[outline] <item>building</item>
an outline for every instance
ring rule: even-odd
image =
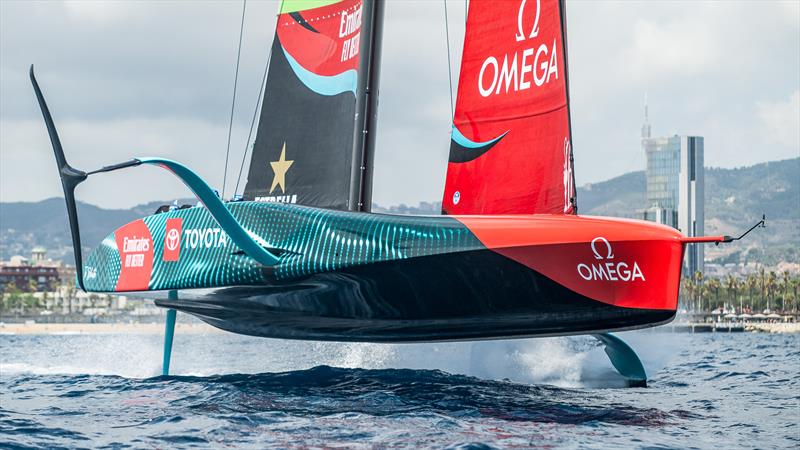
[[[32,249],[32,257],[28,259],[19,255],[11,257],[9,261],[0,261],[0,293],[10,287],[14,287],[20,291],[31,292],[47,292],[54,291],[61,283],[63,278],[71,273],[74,274],[74,268],[46,258],[46,249],[39,247]]]
[[[649,123],[647,105],[645,105],[645,120],[642,130],[642,147],[647,157],[646,180],[646,206],[642,213],[642,218],[677,228],[686,236],[703,236],[704,230],[704,138],[699,136],[687,136],[675,135],[668,137],[651,137],[651,127]],[[684,260],[684,274],[690,274],[704,269],[704,252],[701,244],[688,245]]]
[[[675,209],[656,206],[652,206],[642,211],[642,219],[670,226],[674,228],[679,228],[678,223],[678,211]]]
[[[57,267],[51,267],[32,265],[26,260],[21,260],[16,257],[12,257],[10,261],[0,263],[0,291],[12,286],[21,291],[29,292],[44,291],[53,291],[58,284],[59,278]]]

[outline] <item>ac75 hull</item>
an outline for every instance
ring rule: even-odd
[[[341,212],[290,205],[242,202],[227,205],[235,217],[261,244],[279,257],[279,264],[264,267],[237,249],[204,208],[190,208],[147,217],[117,229],[89,256],[84,267],[84,286],[91,291],[116,292],[162,291],[142,294],[156,297],[159,305],[190,313],[219,328],[242,334],[285,338],[374,342],[460,340],[593,333],[651,326],[672,320],[676,310],[684,238],[675,230],[647,222],[561,215],[416,217]],[[178,298],[167,298],[163,291],[178,290]]]
[[[407,261],[384,262],[349,268],[333,273],[316,274],[302,280],[271,286],[243,286],[182,292],[179,299],[159,299],[156,304],[190,313],[215,326],[234,333],[278,338],[345,341],[393,342],[464,340],[580,334],[639,328],[669,321],[674,317],[675,310],[628,308],[601,303],[576,293],[524,266],[489,250],[430,256]]]

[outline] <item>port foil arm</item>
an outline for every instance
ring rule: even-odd
[[[186,185],[205,206],[210,213],[237,246],[249,256],[263,265],[270,266],[278,264],[280,259],[265,249],[249,235],[248,231],[239,223],[213,189],[196,174],[185,166],[177,162],[167,159],[155,157],[145,157],[134,159],[142,164],[158,165],[170,171],[183,181]]]
[[[86,172],[87,176],[92,174],[109,172],[121,169],[138,166],[143,164],[159,166],[171,172],[183,182],[203,204],[212,216],[229,236],[234,243],[246,254],[263,265],[270,266],[278,263],[279,259],[259,244],[243,226],[239,223],[213,189],[198,175],[190,169],[182,164],[172,160],[156,157],[139,157],[128,161],[103,167],[94,171]]]

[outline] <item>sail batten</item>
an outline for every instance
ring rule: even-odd
[[[447,214],[484,214],[573,213],[575,209],[575,195],[573,178],[566,56],[562,3],[558,0],[521,0],[505,1],[473,0],[469,5],[466,32],[442,211]]]

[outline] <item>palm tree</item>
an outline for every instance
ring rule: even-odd
[[[691,310],[691,300],[694,296],[694,292],[695,286],[692,277],[684,277],[682,280],[683,289],[684,293],[682,297],[683,297],[683,305],[687,310]]]
[[[739,286],[740,284],[738,279],[732,275],[728,275],[726,282],[726,286],[728,294],[728,298],[732,305],[734,305],[737,299]],[[742,313],[742,302],[740,297],[739,300],[739,313]]]
[[[22,298],[23,311],[25,312],[32,313],[36,311],[40,308],[40,300],[32,293],[25,293]]]
[[[23,312],[21,312],[23,305],[22,292],[14,283],[9,283],[5,291],[5,301],[7,305],[10,312],[13,311],[16,316],[18,316]]]
[[[753,311],[753,291],[757,284],[757,278],[752,274],[748,274],[745,283],[748,289],[749,307],[750,311]]]
[[[697,288],[696,292],[698,295],[695,307],[695,310],[700,311],[702,310],[703,296],[703,273],[697,270],[694,274],[694,280]]]
[[[789,292],[791,284],[791,280],[789,271],[785,270],[782,275],[782,284],[781,282],[783,292],[782,305],[782,311],[784,312],[788,311],[787,306],[787,299],[789,299]]]
[[[768,301],[767,305],[767,309],[771,311],[771,307],[774,302],[774,295],[777,285],[777,276],[774,271],[770,271],[766,281],[767,301]]]
[[[711,310],[715,309],[719,307],[719,291],[721,284],[718,278],[710,278],[706,284],[707,288],[708,295],[709,301],[708,309]],[[712,305],[710,300],[712,291],[714,295],[714,304]]]

